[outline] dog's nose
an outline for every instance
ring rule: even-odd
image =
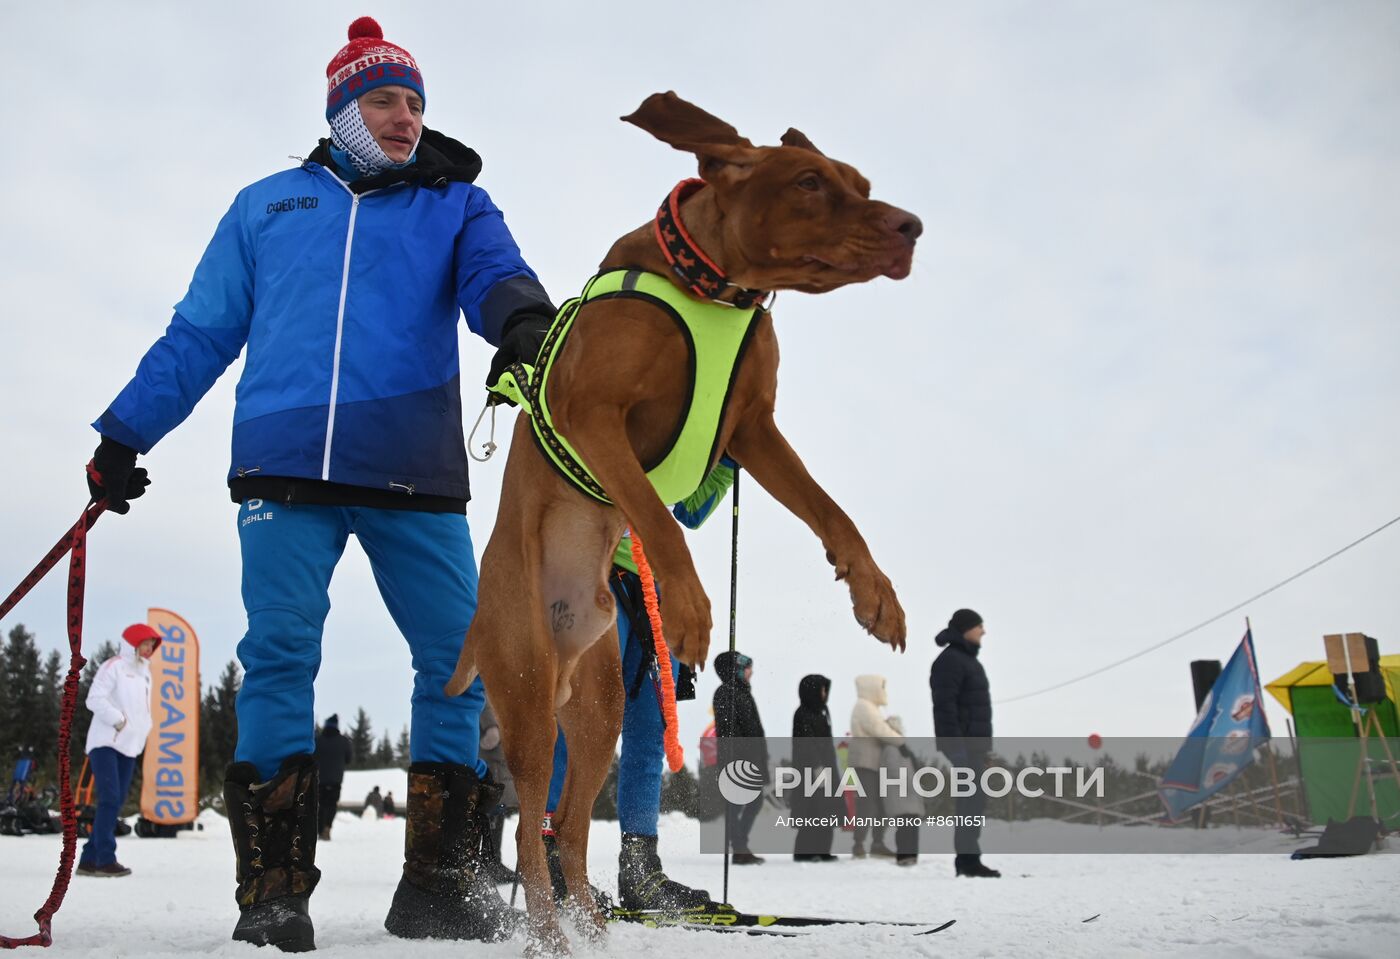
[[[885,223],[888,228],[904,237],[912,245],[923,232],[922,222],[917,216],[897,208],[893,208],[886,214]]]

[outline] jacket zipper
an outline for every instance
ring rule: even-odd
[[[335,418],[345,310],[348,286],[349,269],[352,249],[355,223],[357,216],[360,195],[350,191],[352,199],[345,246],[341,286],[338,307],[332,376],[323,459],[322,480],[329,481],[329,470],[332,452],[332,441]],[[348,191],[349,187],[342,183]]]
[[[352,203],[347,230],[342,272],[342,280],[338,305],[331,385],[321,479],[328,482],[332,451],[332,442],[338,391],[344,320],[347,297],[349,272],[355,225],[360,200],[364,197],[382,190],[369,190],[358,194],[343,180],[328,168],[323,166],[324,171],[351,195]]]

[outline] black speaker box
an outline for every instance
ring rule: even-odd
[[[1222,663],[1218,660],[1196,660],[1190,664],[1196,708],[1199,711],[1206,697],[1222,671]]]
[[[1366,656],[1365,662],[1359,662],[1353,657],[1351,665],[1358,704],[1362,705],[1379,703],[1386,700],[1385,684],[1379,667],[1379,657],[1378,640],[1367,635],[1364,639]],[[1334,674],[1334,679],[1339,689],[1346,691],[1348,687],[1348,677],[1344,674]]]

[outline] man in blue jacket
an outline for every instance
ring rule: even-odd
[[[246,363],[236,394],[229,487],[238,512],[248,630],[237,651],[245,672],[237,703],[238,747],[224,786],[237,857],[239,919],[232,938],[294,951],[315,948],[307,901],[318,880],[313,698],[331,575],[352,533],[364,548],[389,611],[408,642],[415,671],[405,865],[385,926],[398,936],[494,939],[510,934],[515,915],[477,872],[480,831],[499,791],[477,756],[481,682],[457,700],[442,695],[476,605],[477,573],[465,510],[469,495],[460,392],[456,324],[463,313],[471,330],[497,349],[490,381],[511,361],[532,361],[555,310],[486,192],[472,184],[482,165],[474,150],[423,126],[424,83],[414,59],[366,16],[351,24],[348,42],[327,66],[329,135],[302,164],[242,189],[219,225],[168,328],[141,360],[135,376],[94,425],[103,438],[87,470],[92,493],[123,514],[149,482],[136,460],[183,420],[228,365],[246,348]]]

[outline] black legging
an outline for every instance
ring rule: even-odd
[[[341,792],[341,783],[329,784],[323,783],[319,785],[318,800],[318,828],[322,830],[330,828],[333,822]]]
[[[825,855],[831,853],[834,835],[834,827],[828,826],[799,826],[796,831],[794,847],[794,853],[800,855]]]
[[[758,815],[763,804],[762,797],[740,807],[732,803],[725,804],[728,821],[730,846],[734,853],[749,853],[749,834],[752,826]]]
[[[865,795],[856,797],[857,815],[860,819],[872,819],[882,817],[883,804],[879,792],[880,779],[878,770],[856,767],[856,772],[861,788]],[[854,843],[859,847],[864,841],[868,832],[871,836],[871,847],[884,846],[883,837],[884,829],[864,825],[857,823],[854,832]]]
[[[954,845],[957,860],[964,861],[980,857],[980,825],[957,825],[954,829]],[[955,814],[960,817],[970,817],[983,815],[986,807],[987,797],[979,787],[969,796],[955,798]],[[986,761],[974,759],[965,764],[974,771],[974,781],[979,783]]]

